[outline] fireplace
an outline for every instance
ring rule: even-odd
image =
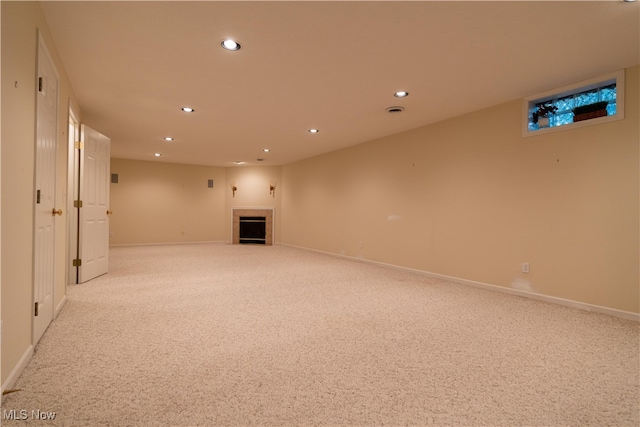
[[[266,244],[266,217],[262,216],[239,216],[239,244]]]
[[[273,245],[273,209],[268,209],[234,208],[232,211],[233,222],[232,227],[232,244],[252,244]]]

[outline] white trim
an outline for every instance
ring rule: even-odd
[[[2,390],[11,389],[15,384],[25,368],[28,364],[34,352],[34,346],[30,345],[20,359],[12,371],[8,376],[4,384],[2,384]]]
[[[459,278],[406,267],[339,254],[283,243],[278,243],[282,245],[336,257],[393,269],[422,275],[451,282],[475,287],[541,301],[591,312],[602,314],[633,321],[640,322],[640,313],[635,313],[597,305],[536,293],[480,282]]]
[[[109,246],[110,248],[121,247],[137,247],[154,246],[177,245],[205,244],[228,244],[231,242],[221,241],[191,241],[187,242],[169,242],[147,243],[140,243],[118,244],[110,244]]]
[[[2,300],[0,291],[0,371],[1,373],[2,359],[2,331],[1,300]],[[2,152],[2,124],[2,120],[0,120],[0,153]],[[2,407],[1,403],[2,401],[2,394],[1,394],[4,389],[0,383],[0,410]],[[0,289],[2,289],[1,270],[2,270],[0,261]],[[0,196],[0,224],[2,223],[1,218],[1,211],[2,199]],[[1,157],[1,153],[0,156],[0,189],[1,187]],[[1,70],[3,70],[1,62],[2,62],[0,54],[0,77],[2,73]],[[0,103],[0,118],[2,117],[2,113],[1,102]],[[0,243],[0,260],[2,260],[1,245]],[[0,99],[2,99],[1,96],[2,88],[1,90],[2,85],[0,83]],[[1,226],[0,229],[0,242],[2,242],[1,234]],[[1,6],[0,9],[0,23],[2,22],[1,19]],[[2,422],[0,416],[0,427]]]
[[[522,105],[522,136],[527,137],[546,134],[561,131],[610,122],[624,119],[625,109],[625,86],[624,82],[625,70],[623,69],[612,73],[579,82],[550,90],[523,98]],[[529,114],[529,110],[531,102],[540,102],[546,99],[552,99],[573,93],[577,90],[588,90],[600,86],[600,84],[607,81],[616,81],[616,114],[612,116],[608,116],[591,119],[555,127],[551,127],[532,131],[528,131]]]
[[[68,131],[67,140],[67,182],[66,191],[67,203],[66,207],[67,215],[66,252],[68,257],[65,259],[66,271],[66,285],[76,284],[78,275],[78,267],[73,265],[73,260],[77,258],[78,246],[78,210],[74,206],[74,202],[79,199],[79,151],[75,147],[75,142],[80,140],[80,121],[69,97],[68,102],[68,122],[67,127]],[[70,130],[73,126],[73,132]]]
[[[57,317],[65,305],[67,301],[67,295],[65,294],[60,302],[56,307],[54,312],[54,316],[53,319],[57,318]]]

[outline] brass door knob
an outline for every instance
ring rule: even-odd
[[[113,212],[111,210],[107,210],[106,213],[107,215],[111,215]]]
[[[61,209],[56,210],[54,207],[52,210],[52,216],[58,215],[61,216],[62,214],[63,213]]]

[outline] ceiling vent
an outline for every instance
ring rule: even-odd
[[[399,113],[404,111],[405,109],[404,107],[400,106],[393,106],[392,107],[388,107],[385,111],[389,113]]]

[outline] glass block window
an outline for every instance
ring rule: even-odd
[[[576,121],[587,120],[593,118],[602,117],[602,115],[584,119],[580,119],[581,115],[575,113],[581,111],[580,107],[585,107],[584,110],[602,111],[606,112],[606,116],[616,114],[616,97],[617,99],[616,83],[606,85],[607,86],[576,93],[569,96],[533,103],[530,109],[530,117],[528,128],[531,132],[542,128],[562,126],[573,123]],[[550,112],[545,114],[544,117],[537,113],[543,110],[544,106],[551,107]],[[548,118],[548,122],[539,119]]]
[[[622,118],[624,86],[624,70],[604,77],[576,84],[525,99],[525,126],[523,131],[525,135],[565,127],[584,126],[586,121],[592,121],[591,124]],[[594,119],[600,119],[594,123]],[[609,119],[601,119],[605,117]]]

